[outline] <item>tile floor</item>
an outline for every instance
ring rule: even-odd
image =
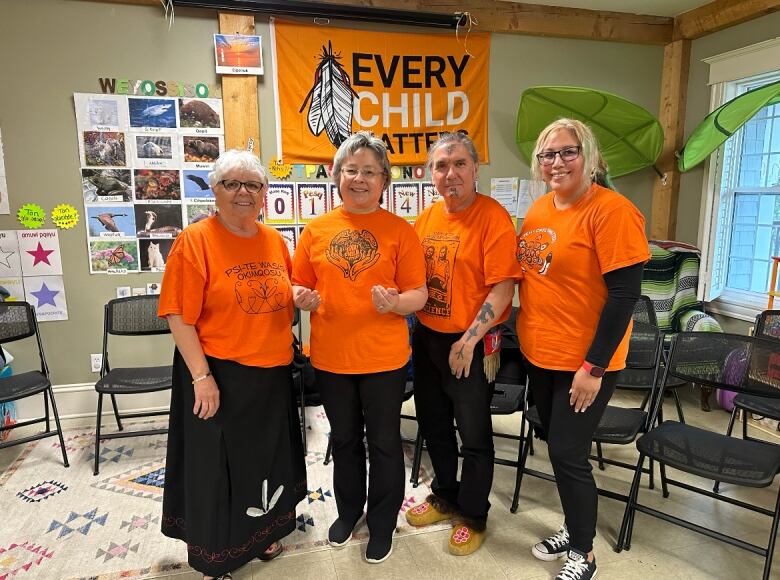
[[[364,545],[353,545],[337,550],[329,549],[301,555],[283,556],[270,563],[255,562],[233,573],[235,580],[268,579],[322,580],[354,578],[400,580],[452,578],[540,580],[554,578],[562,562],[540,562],[529,553],[532,544],[558,529],[563,519],[553,483],[531,477],[524,478],[518,514],[509,513],[514,483],[515,469],[496,465],[487,538],[482,549],[468,557],[451,557],[447,551],[448,531],[417,534],[396,540],[391,558],[379,565],[369,565],[363,561]],[[595,551],[599,567],[599,580],[661,580],[760,579],[763,566],[762,557],[637,513],[632,549],[618,554],[613,549],[625,504],[601,497]],[[659,490],[647,490],[645,477],[639,500],[700,523],[713,526],[756,544],[766,545],[771,519],[671,487],[671,497],[664,501]],[[691,389],[682,393],[687,423],[725,431],[729,414],[719,410],[705,413],[698,409],[698,393]],[[599,487],[627,493],[631,472],[608,465],[605,471],[594,470]],[[722,492],[772,508],[780,481],[776,481],[770,488],[751,490],[735,490],[730,486],[723,486]],[[604,448],[606,456],[635,462],[636,448],[632,446]],[[495,431],[516,432],[519,427],[519,415],[494,418]],[[548,470],[545,444],[536,445],[536,456],[529,458],[529,467]],[[516,443],[496,438],[497,454],[511,459],[516,455]],[[0,471],[13,461],[20,447],[0,451]],[[200,580],[200,574],[189,572],[165,577],[174,580]],[[637,404],[632,396],[618,393],[613,403],[627,405]],[[773,577],[780,579],[780,549],[776,549]],[[780,443],[780,437],[751,428],[751,433]],[[416,426],[404,420],[404,431],[411,436]],[[696,483],[694,479],[670,471],[670,476]],[[410,400],[404,410],[413,414],[413,404]],[[667,413],[674,417],[672,406],[668,402]],[[741,426],[737,425],[734,432],[741,433]]]

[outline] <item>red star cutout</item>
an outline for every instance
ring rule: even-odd
[[[40,242],[38,242],[37,249],[33,251],[28,251],[26,252],[34,257],[34,261],[33,266],[37,265],[39,262],[43,262],[48,265],[51,265],[47,257],[56,250],[45,250],[42,246]]]

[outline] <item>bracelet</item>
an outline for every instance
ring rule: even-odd
[[[212,376],[212,374],[210,371],[205,374],[196,378],[193,379],[192,382],[193,385],[198,382],[204,380],[210,376]]]

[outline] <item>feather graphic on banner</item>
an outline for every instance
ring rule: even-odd
[[[302,112],[311,98],[308,114],[308,124],[311,132],[316,136],[320,135],[324,128],[331,143],[337,148],[352,132],[353,100],[357,95],[351,86],[349,75],[338,61],[342,58],[338,54],[334,55],[330,41],[327,49],[323,46],[319,64],[315,72],[313,87],[307,95],[299,111]]]

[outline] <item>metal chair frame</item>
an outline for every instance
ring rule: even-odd
[[[665,477],[665,465],[659,456],[654,458],[660,465],[662,476],[663,497],[669,497],[668,484],[767,516],[772,517],[768,546],[763,548],[740,539],[638,503],[638,495],[645,457],[640,447],[640,452],[617,542],[615,551],[630,550],[635,517],[637,511],[765,557],[763,580],[769,580],[773,554],[780,520],[780,489],[773,510],[754,505],[676,480]],[[749,382],[744,376],[739,386],[725,383],[720,379],[692,376],[676,370],[677,350],[686,351],[682,344],[706,337],[710,340],[732,340],[736,343],[742,342],[746,345],[749,369],[757,352],[772,353],[780,358],[780,342],[773,340],[723,333],[715,336],[705,332],[681,332],[673,339],[670,350],[670,360],[665,369],[661,392],[655,403],[652,417],[653,425],[658,417],[668,375],[707,386],[739,392],[749,392]],[[666,429],[665,425],[680,426],[693,430],[697,428],[674,422],[663,422],[656,429]],[[772,385],[776,390],[769,397],[780,399],[780,386]],[[729,439],[728,435],[718,435],[708,431],[708,435]],[[690,472],[708,478],[692,468]],[[654,429],[645,436],[652,436]],[[748,446],[756,443],[747,441]],[[776,470],[772,479],[776,479]]]
[[[142,336],[169,334],[170,330],[166,322],[164,328],[127,331],[118,331],[113,325],[114,314],[113,307],[133,301],[149,300],[159,302],[159,295],[145,295],[120,298],[110,300],[104,307],[104,326],[102,355],[103,357],[100,378],[95,387],[98,394],[96,424],[94,462],[93,474],[98,476],[99,470],[100,444],[101,440],[163,434],[168,434],[168,427],[124,432],[123,419],[130,419],[169,415],[169,410],[120,413],[116,400],[116,393],[102,391],[101,385],[110,377],[111,369],[109,358],[109,335]],[[108,433],[101,433],[101,426],[103,399],[104,394],[110,395],[114,418],[117,424],[118,432]],[[140,389],[135,392],[119,393],[120,394],[135,394],[171,389],[171,381],[164,386],[148,389]]]
[[[70,467],[65,446],[60,419],[57,409],[36,316],[34,307],[26,302],[0,303],[0,342],[5,343],[13,342],[34,336],[37,344],[40,364],[40,370],[0,378],[0,402],[7,402],[19,400],[39,394],[43,394],[44,402],[44,416],[15,423],[11,426],[4,426],[0,423],[0,433],[14,429],[43,422],[46,428],[43,432],[32,435],[6,441],[0,443],[0,449],[30,442],[56,435],[59,439],[64,467]],[[40,374],[43,380],[39,386],[26,389],[20,394],[4,394],[4,386],[10,386],[17,382],[25,375],[30,375],[33,379],[35,374]],[[25,319],[24,327],[20,326],[18,321],[6,320],[16,310],[23,310]],[[56,429],[51,430],[51,416],[52,414],[56,425]],[[51,415],[49,408],[49,400],[51,404]]]

